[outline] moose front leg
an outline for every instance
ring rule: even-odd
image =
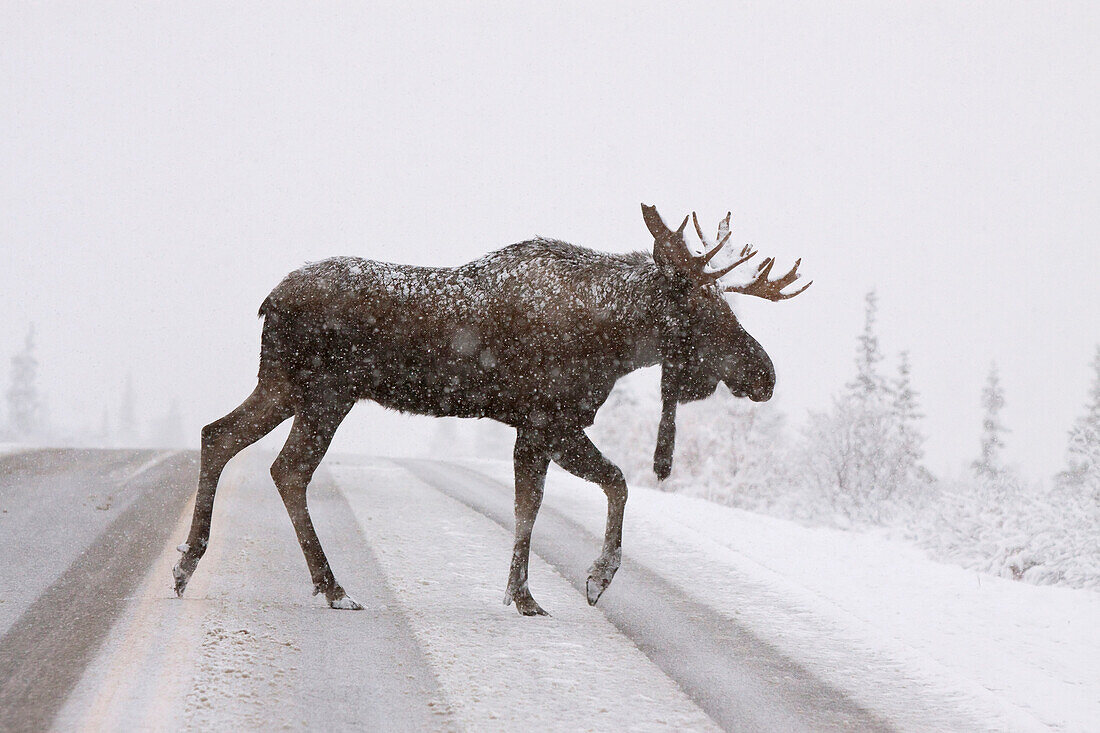
[[[661,420],[659,424],[657,440],[654,456],[654,471],[659,481],[667,479],[671,472],[673,460],[675,440],[675,433],[676,401],[675,397],[665,397],[663,400]]]
[[[515,601],[517,610],[524,616],[549,615],[533,598],[528,587],[528,571],[531,535],[533,527],[543,496],[545,478],[549,462],[549,455],[544,442],[536,435],[524,430],[518,430],[514,451],[515,501],[515,541],[508,582],[504,599],[505,606]]]
[[[603,550],[590,568],[586,586],[587,599],[590,605],[594,605],[611,582],[621,563],[622,526],[628,491],[624,477],[620,469],[600,453],[584,432],[579,429],[556,442],[552,458],[562,468],[581,478],[598,484],[607,496],[608,510]]]

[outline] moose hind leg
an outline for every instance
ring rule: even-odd
[[[184,554],[173,569],[174,585],[177,595],[182,596],[189,580],[207,547],[214,499],[218,482],[225,465],[239,452],[263,437],[291,415],[293,411],[277,389],[260,384],[244,402],[230,413],[202,429],[199,484],[188,539],[177,548]]]
[[[296,415],[289,437],[271,468],[271,474],[287,509],[310,572],[315,594],[323,593],[331,608],[346,610],[361,610],[362,606],[349,596],[337,582],[318,538],[308,510],[306,495],[308,484],[328,448],[336,429],[351,407],[351,402],[337,407],[330,406],[318,411],[311,411],[308,407]]]
[[[586,583],[586,596],[590,605],[595,605],[612,580],[621,563],[622,524],[628,492],[624,476],[618,467],[601,454],[583,431],[579,430],[559,441],[553,454],[554,461],[564,469],[581,478],[598,484],[606,494],[608,505],[606,528],[602,552],[589,569],[589,576]]]
[[[528,587],[528,572],[530,545],[532,530],[542,500],[546,473],[549,462],[549,454],[538,439],[530,433],[520,430],[517,434],[514,452],[515,498],[515,541],[508,582],[504,599],[505,606],[514,601],[519,613],[526,616],[549,615],[533,598]]]

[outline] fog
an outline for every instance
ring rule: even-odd
[[[1094,3],[899,4],[619,6],[328,6],[236,3],[232,5],[4,4],[0,120],[0,385],[32,321],[37,329],[38,383],[58,433],[93,432],[117,414],[128,377],[142,424],[160,419],[177,400],[192,446],[202,425],[232,409],[254,386],[259,347],[257,307],[282,276],[304,262],[338,254],[420,264],[454,265],[537,233],[612,252],[651,247],[638,204],[653,203],[671,223],[696,209],[709,230],[732,209],[734,244],[751,242],[782,265],[798,257],[815,286],[790,302],[736,301],[741,320],[771,354],[778,372],[776,398],[794,421],[821,407],[851,378],[865,292],[879,292],[879,334],[891,374],[899,351],[909,349],[933,469],[952,470],[978,454],[981,385],[995,361],[1005,390],[1008,458],[1035,476],[1061,468],[1066,432],[1085,401],[1100,323],[1096,242],[1100,226],[1100,165],[1096,134],[1100,109],[1100,8]],[[333,450],[412,455],[428,448],[434,424],[361,404],[337,434]]]

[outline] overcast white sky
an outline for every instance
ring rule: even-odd
[[[1085,400],[1093,351],[1100,338],[1098,241],[1100,190],[1100,4],[1090,3],[643,4],[470,5],[209,3],[5,3],[0,10],[0,317],[0,383],[30,321],[38,324],[42,383],[55,422],[96,427],[105,407],[115,411],[126,373],[133,373],[140,408],[152,419],[180,400],[190,434],[235,406],[255,384],[261,300],[286,272],[309,260],[340,253],[422,264],[457,264],[537,233],[604,250],[625,251],[651,245],[637,205],[654,202],[670,222],[696,208],[709,227],[732,208],[735,237],[787,262],[799,256],[816,286],[793,302],[741,302],[742,320],[773,356],[779,376],[777,396],[794,419],[823,406],[850,376],[865,291],[877,287],[881,303],[880,338],[894,368],[896,351],[909,348],[927,419],[929,461],[935,470],[953,469],[978,451],[980,389],[991,360],[1002,372],[1011,457],[1036,476],[1060,468],[1066,431]],[[337,437],[337,449],[415,453],[422,425],[361,405]]]

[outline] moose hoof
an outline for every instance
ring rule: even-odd
[[[190,579],[206,549],[206,541],[202,541],[194,547],[187,543],[179,544],[176,549],[183,555],[173,568],[174,589],[177,597],[182,597]]]
[[[323,582],[315,584],[314,595],[324,593],[326,600],[331,608],[341,610],[362,610],[362,605],[346,594],[343,588],[332,580],[327,583]]]
[[[526,585],[513,591],[510,587],[506,594],[504,602],[507,605],[514,601],[518,612],[522,615],[527,616],[551,616],[533,598],[528,588]]]
[[[181,568],[182,561],[174,566],[172,572],[174,580],[174,589],[177,596],[182,598],[191,574]]]
[[[517,610],[522,616],[550,616],[550,614],[541,607],[533,598],[528,591],[525,596],[521,596],[514,598]]]
[[[589,605],[594,606],[610,584],[621,562],[621,555],[617,553],[605,558],[598,559],[589,570],[589,576],[586,582],[586,595]]]
[[[589,577],[586,582],[586,592],[587,600],[590,606],[595,606],[604,591],[610,583],[610,578]]]
[[[363,606],[356,601],[351,597],[347,595],[343,595],[342,597],[329,601],[329,606],[334,609],[341,610],[352,610],[354,611],[363,610]]]

